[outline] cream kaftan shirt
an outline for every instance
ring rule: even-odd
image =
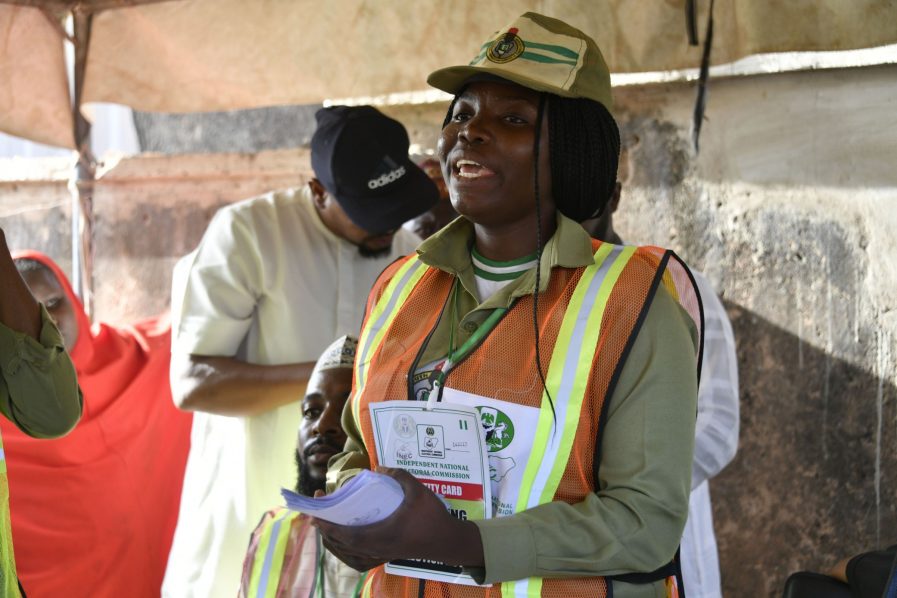
[[[210,356],[235,356],[250,363],[272,365],[313,361],[339,335],[359,333],[368,293],[378,274],[397,257],[412,252],[420,240],[403,228],[396,235],[391,255],[375,259],[361,257],[355,246],[331,233],[318,218],[308,187],[271,193],[223,208],[215,215],[197,249],[177,263],[173,283],[173,352]],[[300,414],[298,402],[252,417],[229,417],[199,412],[195,413],[179,517],[163,588],[164,597],[234,597],[239,587],[242,562],[252,530],[264,512],[281,503],[280,487],[295,487],[294,449]]]

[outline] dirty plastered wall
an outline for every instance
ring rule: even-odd
[[[781,74],[712,81],[699,156],[695,158],[688,139],[694,89],[681,85],[621,89],[616,98],[625,138],[630,142],[631,173],[618,214],[619,228],[629,241],[658,243],[677,249],[690,264],[706,273],[724,299],[736,333],[741,381],[741,440],[737,458],[711,485],[725,596],[779,595],[789,571],[826,569],[845,556],[897,542],[897,267],[897,169],[897,66]]]
[[[614,226],[627,242],[656,244],[673,248],[692,265],[706,274],[723,298],[735,330],[740,373],[741,435],[737,458],[711,483],[725,597],[780,596],[787,574],[799,570],[826,570],[845,555],[897,543],[897,211],[897,66],[750,76],[712,81],[700,152],[696,157],[690,139],[695,84],[681,83],[620,87],[615,90],[616,113],[628,151],[629,171]],[[408,126],[413,140],[432,150],[447,105],[385,108]]]

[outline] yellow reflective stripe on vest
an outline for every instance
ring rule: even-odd
[[[373,308],[367,320],[367,324],[362,331],[359,341],[355,371],[355,381],[356,389],[352,406],[352,412],[356,422],[360,424],[359,402],[356,398],[360,396],[366,382],[368,364],[382,341],[386,332],[410,293],[429,267],[418,260],[416,254],[400,267]]]
[[[551,501],[555,495],[568,461],[580,419],[581,411],[600,334],[601,322],[611,293],[623,269],[637,248],[617,246],[605,243],[596,251],[593,264],[586,268],[573,293],[562,322],[553,350],[546,379],[546,389],[553,399],[553,408],[544,392],[532,451],[528,459],[514,511],[520,512]],[[502,584],[502,596],[520,598],[541,596],[542,578],[529,578]]]
[[[255,555],[250,580],[248,596],[255,598],[274,598],[278,587],[286,548],[291,529],[292,520],[296,514],[286,509],[282,512],[277,514],[262,532]],[[262,554],[263,558],[259,559]]]
[[[366,575],[364,579],[363,586],[361,593],[361,598],[373,598],[373,594],[372,590],[374,575],[373,576],[374,570],[370,570]]]

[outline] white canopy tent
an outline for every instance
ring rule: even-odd
[[[486,3],[475,0],[331,0],[325,3],[312,0],[0,0],[0,36],[5,37],[0,63],[0,78],[8,84],[0,92],[0,131],[74,150],[73,121],[63,51],[63,18],[70,13],[76,15],[75,41],[85,54],[81,102],[112,102],[147,111],[183,112],[228,110],[273,105],[313,103],[336,97],[373,96],[426,89],[425,76],[437,67],[471,60],[470,49],[483,41],[496,27],[528,9],[559,16],[592,35],[599,42],[613,73],[672,70],[699,66],[702,49],[688,44],[686,8],[695,3],[697,23],[705,23],[709,2],[693,0],[634,2],[626,0],[553,0]],[[716,5],[712,59],[718,65],[757,53],[857,49],[897,42],[897,3],[893,0],[722,0]]]

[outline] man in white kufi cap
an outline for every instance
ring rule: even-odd
[[[265,589],[278,596],[325,596],[333,598],[350,597],[354,595],[362,575],[342,563],[323,548],[316,529],[309,524],[310,518],[303,514],[280,507],[266,513],[252,534],[243,567],[239,597],[266,595]],[[353,337],[346,335],[333,342],[318,358],[310,378],[306,394],[301,403],[302,419],[298,430],[295,457],[298,471],[297,492],[311,496],[319,489],[323,491],[329,458],[342,451],[346,438],[340,422],[343,408],[351,392],[352,372],[358,341]]]

